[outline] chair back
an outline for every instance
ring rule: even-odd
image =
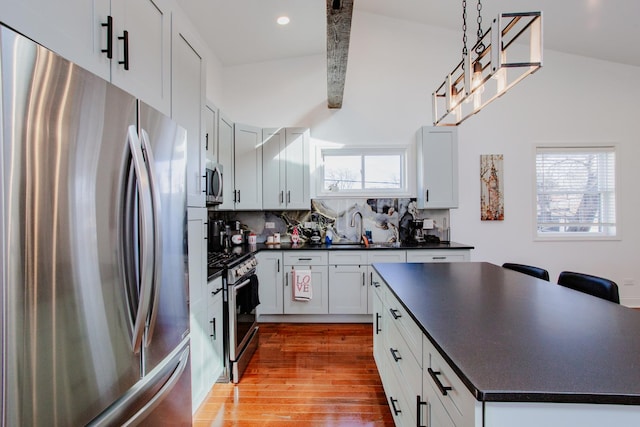
[[[522,273],[544,280],[548,281],[550,280],[548,271],[544,269],[537,267],[528,265],[512,263],[503,263],[502,267]]]
[[[620,302],[618,288],[617,284],[610,280],[603,278],[586,274],[566,271],[560,273],[558,280],[558,284],[579,291],[607,300],[619,304]]]

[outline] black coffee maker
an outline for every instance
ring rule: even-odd
[[[220,252],[224,250],[225,232],[225,222],[222,220],[217,220],[209,219],[208,229],[209,233],[208,240],[208,252]]]

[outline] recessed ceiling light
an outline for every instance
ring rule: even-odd
[[[286,25],[290,22],[290,18],[287,16],[281,16],[277,18],[277,23],[280,25]]]

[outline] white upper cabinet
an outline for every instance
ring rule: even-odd
[[[234,169],[234,176],[235,186],[233,194],[231,195],[235,203],[235,210],[262,210],[262,129],[255,127],[236,123],[234,127],[234,156],[235,160]],[[229,173],[224,172],[225,180]],[[225,193],[224,197],[225,199],[230,196]]]
[[[217,210],[233,210],[235,206],[234,197],[235,184],[234,179],[234,123],[227,117],[220,113],[218,117],[218,163],[222,164],[223,170],[223,203],[217,206]]]
[[[102,50],[107,48],[107,17],[111,12],[110,0],[66,0],[62,1],[40,0],[0,0],[1,19],[3,23],[73,62],[78,64],[105,79],[110,81],[110,61]]]
[[[207,102],[205,109],[205,142],[206,162],[207,166],[214,163],[218,163],[218,128],[219,110],[212,102]]]
[[[310,183],[309,160],[309,130],[305,128],[274,128],[263,130],[263,208],[277,210],[281,209],[298,210],[305,210],[310,209]]]
[[[168,0],[111,0],[111,15],[113,19],[113,57],[111,61],[111,79],[114,84],[138,97],[150,105],[166,114],[170,113],[171,97],[171,8]],[[107,18],[100,17],[99,22],[104,22]],[[100,31],[105,32],[100,24]]]
[[[187,175],[186,179],[187,197],[187,206],[205,207],[205,190],[206,180],[205,161],[206,157],[203,119],[205,84],[205,62],[198,36],[192,33],[189,25],[178,18],[174,22],[172,49],[172,100],[171,117],[187,130]]]
[[[3,22],[71,61],[111,82],[168,115],[170,111],[171,8],[168,0],[67,0],[61,1],[39,0],[0,0]]]
[[[417,157],[417,203],[419,209],[458,208],[458,162],[457,131],[456,127],[422,127],[417,133],[416,139]]]

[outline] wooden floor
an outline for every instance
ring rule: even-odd
[[[194,426],[394,426],[372,354],[372,324],[260,324],[259,346],[239,384],[216,384],[194,417]]]

